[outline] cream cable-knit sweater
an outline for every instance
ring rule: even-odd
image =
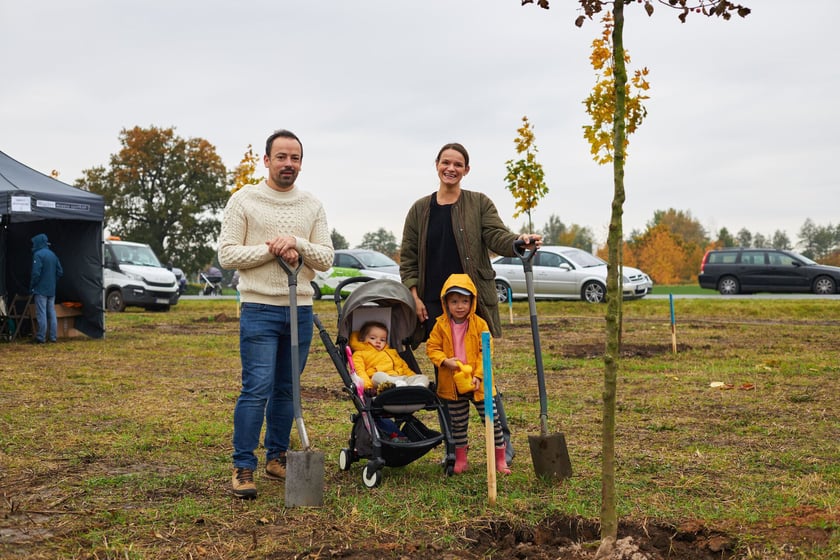
[[[297,250],[305,262],[298,274],[297,293],[297,305],[311,305],[313,291],[310,283],[314,277],[314,270],[325,271],[332,265],[334,252],[324,209],[319,200],[296,186],[288,192],[277,192],[264,183],[246,186],[232,195],[225,208],[219,240],[218,254],[221,267],[240,270],[239,290],[242,302],[259,303],[281,306],[289,306],[288,275],[269,251],[266,242],[280,235],[292,235],[296,237]]]

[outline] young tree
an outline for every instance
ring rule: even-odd
[[[255,185],[260,183],[264,180],[255,173],[261,158],[254,152],[250,143],[240,162],[231,173],[231,181],[233,185],[231,194],[248,185]]]
[[[382,228],[374,232],[365,233],[363,237],[362,242],[357,248],[378,251],[393,258],[396,255],[398,247],[394,234]]]
[[[175,135],[174,128],[158,128],[153,126],[146,129],[138,127],[122,130],[119,138],[122,149],[110,157],[110,165],[83,170],[83,177],[76,182],[77,186],[105,196],[106,225],[111,233],[127,240],[149,243],[164,263],[173,262],[188,273],[195,273],[212,260],[215,254],[215,243],[220,227],[218,214],[228,199],[227,172],[213,145],[201,138],[184,139]]]
[[[544,172],[541,164],[537,162],[536,157],[538,150],[534,141],[534,131],[526,116],[522,116],[523,125],[517,130],[518,136],[514,141],[517,153],[525,157],[516,161],[510,160],[506,162],[507,173],[506,178],[508,190],[514,195],[516,209],[513,216],[515,218],[525,213],[528,219],[528,233],[533,233],[532,212],[541,198],[547,194],[548,190],[544,180]]]
[[[603,399],[604,407],[602,430],[602,474],[601,543],[597,556],[606,557],[613,551],[617,534],[617,522],[615,488],[615,420],[616,386],[620,340],[621,293],[619,287],[618,269],[621,265],[622,241],[622,216],[625,197],[624,184],[624,164],[627,130],[627,78],[623,34],[625,4],[630,5],[632,0],[578,0],[584,14],[576,19],[576,26],[582,26],[584,22],[611,5],[613,26],[611,33],[613,87],[608,92],[615,100],[610,139],[612,143],[613,181],[614,192],[608,238],[609,256],[608,283],[607,334]],[[726,0],[669,0],[660,4],[680,9],[679,20],[685,22],[693,5],[696,13],[730,19],[733,12],[744,18],[749,13],[749,9]],[[652,0],[643,0],[641,3],[649,16],[655,12]],[[538,6],[549,9],[549,0],[536,0]],[[521,0],[522,5],[533,3],[535,0]]]

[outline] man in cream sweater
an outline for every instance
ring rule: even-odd
[[[297,288],[299,361],[302,370],[305,365],[313,333],[311,281],[315,270],[324,271],[332,265],[334,252],[324,209],[319,200],[295,185],[303,157],[302,144],[295,134],[279,129],[267,138],[264,162],[269,177],[262,184],[245,186],[230,197],[224,212],[218,248],[219,263],[225,268],[239,270],[240,279],[238,287],[242,304],[240,318],[240,353],[242,368],[242,387],[234,412],[232,493],[238,497],[251,499],[257,496],[254,474],[258,461],[254,451],[259,446],[259,435],[265,418],[266,478],[280,480],[285,478],[285,455],[288,448],[293,421],[290,310],[288,276],[276,259],[281,258],[295,268],[302,257],[303,265],[299,271]]]

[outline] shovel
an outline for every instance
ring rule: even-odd
[[[548,434],[547,423],[547,400],[544,371],[537,318],[533,281],[533,269],[532,262],[537,250],[525,250],[523,241],[517,240],[514,244],[514,251],[523,263],[529,305],[530,319],[536,364],[540,404],[540,436],[529,435],[528,440],[535,472],[538,477],[548,480],[559,480],[572,477],[572,469],[564,434],[560,433]]]
[[[292,269],[283,259],[278,257],[278,262],[288,275],[290,310],[291,353],[294,417],[303,451],[286,451],[285,507],[308,506],[323,506],[325,462],[324,453],[315,451],[311,449],[302,415],[301,405],[299,344],[296,289],[298,273],[304,264],[301,257],[296,268]]]

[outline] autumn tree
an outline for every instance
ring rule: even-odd
[[[544,177],[544,172],[541,164],[536,160],[537,148],[535,142],[534,131],[527,117],[522,116],[522,125],[517,131],[518,135],[514,142],[517,154],[524,156],[515,161],[511,160],[506,162],[507,174],[505,178],[508,190],[513,194],[515,201],[515,211],[512,217],[516,218],[524,213],[528,219],[528,233],[533,233],[532,212],[539,202],[548,192]]]
[[[398,246],[396,239],[393,233],[388,231],[383,227],[374,232],[365,233],[361,243],[357,248],[378,251],[390,257],[396,256]]]
[[[576,26],[582,26],[585,21],[612,6],[610,39],[612,84],[605,85],[604,96],[614,98],[613,111],[604,122],[613,122],[608,138],[595,134],[590,137],[604,146],[606,141],[611,142],[613,171],[613,197],[608,237],[609,262],[607,284],[608,304],[606,317],[607,333],[603,398],[601,542],[597,557],[602,558],[610,555],[614,549],[618,527],[616,509],[615,482],[615,423],[616,383],[620,345],[621,313],[621,296],[618,273],[622,262],[622,216],[625,197],[624,180],[624,167],[628,118],[628,82],[623,35],[625,5],[632,5],[631,0],[578,0],[583,13],[576,20]],[[693,8],[696,13],[730,19],[733,12],[744,18],[750,9],[726,0],[666,0],[658,3],[680,10],[679,19],[684,23]],[[655,9],[652,0],[639,1],[650,17]],[[536,2],[542,8],[549,9],[549,0],[521,0],[522,5]]]
[[[633,242],[627,250],[633,255],[632,264],[649,273],[656,284],[677,284],[683,280],[681,266],[686,261],[686,253],[682,242],[663,224],[659,224],[648,229],[645,234]]]
[[[708,244],[709,240],[705,230],[701,223],[693,217],[690,211],[675,210],[673,207],[666,210],[655,210],[653,219],[650,223],[649,226],[663,225],[675,236],[680,238],[686,243],[704,246]]]
[[[76,182],[76,186],[103,195],[105,202],[106,226],[111,233],[127,240],[149,243],[163,263],[173,262],[188,273],[197,272],[213,260],[220,223],[218,215],[228,198],[226,170],[213,145],[201,138],[186,139],[176,136],[174,128],[152,127],[146,129],[138,127],[122,130],[119,139],[122,149],[110,157],[110,165],[83,170],[83,177]]]
[[[248,185],[254,185],[259,184],[263,181],[262,177],[257,175],[257,170],[260,158],[254,151],[251,144],[249,144],[239,164],[235,167],[231,173],[231,182],[233,186],[231,190],[231,194]]]

